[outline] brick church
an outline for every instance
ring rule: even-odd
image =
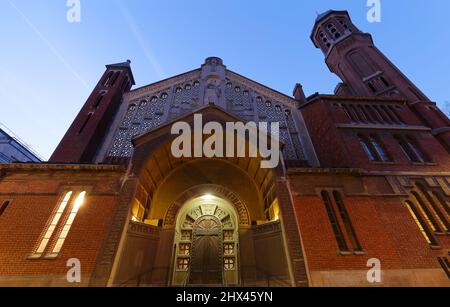
[[[316,94],[306,98],[300,83],[296,85],[292,96],[286,95],[228,69],[220,58],[208,58],[200,68],[136,89],[130,61],[109,65],[48,163],[0,164],[0,286],[311,286],[450,286],[450,121],[428,97],[416,86],[375,46],[371,35],[363,32],[354,25],[346,11],[327,11],[317,17],[311,36],[313,44],[323,52],[328,68],[341,79],[333,95]],[[171,151],[172,125],[181,121],[193,126],[194,114],[202,114],[204,122],[279,122],[281,162],[274,170],[261,168],[262,157],[175,158]],[[79,259],[82,283],[68,283],[68,259]],[[382,283],[370,283],[367,277],[372,259],[379,259]]]

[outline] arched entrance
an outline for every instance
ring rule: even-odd
[[[238,257],[238,245],[239,229],[237,215],[232,205],[226,200],[220,197],[208,194],[199,197],[195,197],[182,206],[178,215],[176,225],[174,253],[174,267],[172,284],[177,286],[194,285],[237,285],[239,272]]]
[[[125,228],[113,274],[113,283],[135,282],[140,285],[164,286],[203,285],[234,285],[245,286],[292,285],[304,282],[304,264],[295,219],[282,164],[276,169],[261,169],[262,157],[175,158],[171,153],[171,126],[167,125],[132,140],[135,148],[129,170],[130,178],[130,198],[125,200],[130,202],[129,227]],[[205,120],[230,122],[234,119],[217,108],[208,108],[202,111]],[[219,203],[216,207],[227,213],[233,226],[227,230],[227,221],[216,214],[221,210],[208,213],[207,205],[211,205],[211,199],[202,196],[214,196]],[[193,114],[185,117],[187,122],[193,125]],[[286,235],[287,226],[290,236]],[[195,212],[202,213],[195,217]],[[118,216],[124,218],[119,211]],[[222,282],[217,284],[221,276]]]

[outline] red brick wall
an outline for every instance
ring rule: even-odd
[[[331,113],[327,106],[319,102],[320,103],[312,103],[301,109],[302,114],[306,124],[310,136],[322,167],[343,167],[341,168],[349,167],[350,161],[347,160],[349,156],[346,151],[345,147],[341,146],[342,142],[341,137],[334,126],[334,123],[331,117]]]
[[[313,271],[342,270],[365,270],[367,262],[370,258],[377,258],[381,260],[383,269],[409,269],[440,268],[436,260],[441,251],[433,251],[427,243],[414,222],[406,208],[398,198],[376,197],[350,197],[344,198],[345,205],[349,214],[359,240],[363,248],[368,252],[364,255],[338,255],[339,249],[321,197],[317,196],[296,196],[293,201],[305,249],[309,269]],[[345,232],[345,227],[341,224],[341,229]],[[346,243],[350,244],[348,238]]]
[[[0,203],[5,200],[11,200],[11,204],[0,218],[0,279],[7,277],[65,276],[69,268],[66,265],[68,259],[77,258],[81,261],[82,283],[86,282],[93,270],[107,230],[109,227],[113,209],[116,203],[116,193],[119,189],[119,182],[120,174],[110,174],[106,176],[99,176],[98,172],[78,174],[75,172],[71,174],[10,174],[0,181]],[[83,186],[90,190],[83,205],[80,209],[63,247],[59,258],[52,260],[28,260],[27,257],[34,251],[51,216],[61,197],[60,187]]]
[[[399,113],[407,125],[402,130],[388,129],[383,125],[372,124],[373,129],[344,128],[338,126],[344,124],[352,124],[340,107],[336,107],[335,103],[357,102],[366,103],[371,98],[333,98],[329,96],[324,96],[309,103],[301,109],[308,130],[322,167],[331,168],[359,168],[367,170],[390,171],[442,172],[450,170],[450,156],[440,140],[433,136],[430,131],[407,130],[412,126],[423,126],[421,121],[408,105],[404,105]],[[385,163],[371,162],[363,149],[358,137],[358,132],[367,135],[372,133],[378,135],[383,146],[392,159],[392,163]],[[433,163],[427,164],[412,164],[405,155],[394,137],[396,134],[413,136],[424,153],[431,158]],[[385,100],[373,99],[374,103],[379,103]],[[391,104],[399,104],[394,99]]]

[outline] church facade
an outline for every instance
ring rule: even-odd
[[[198,69],[136,89],[130,62],[110,64],[47,164],[0,164],[0,286],[296,286],[450,286],[450,121],[428,97],[418,88],[374,45],[371,35],[358,30],[346,11],[327,11],[317,17],[311,36],[314,45],[323,52],[328,68],[342,80],[332,95],[314,95],[306,97],[300,84],[295,85],[293,96],[285,95],[228,69],[220,58],[211,57]],[[195,119],[199,114],[205,123],[278,123],[281,158],[277,168],[262,168],[263,155],[196,157],[175,157],[172,150],[174,123],[184,122],[195,130]],[[67,278],[68,263],[78,263],[81,270],[81,283],[70,283]],[[380,268],[382,278],[371,280],[369,270]],[[242,144],[252,145],[246,134]]]

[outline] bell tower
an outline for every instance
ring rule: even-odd
[[[129,59],[127,62],[115,64],[107,65],[106,70],[77,116],[55,151],[49,161],[51,163],[93,163],[98,149],[109,125],[112,121],[115,114],[122,100],[123,94],[131,89],[132,85],[135,84],[130,65]]]
[[[343,82],[336,88],[335,95],[354,96],[366,96],[387,97],[405,99],[424,124],[432,129],[433,133],[450,152],[450,121],[438,107],[416,86],[375,46],[371,34],[361,32],[353,23],[347,11],[337,11],[329,10],[317,16],[311,36],[312,41],[316,47],[321,49],[325,56],[325,61],[331,71],[337,75]]]

